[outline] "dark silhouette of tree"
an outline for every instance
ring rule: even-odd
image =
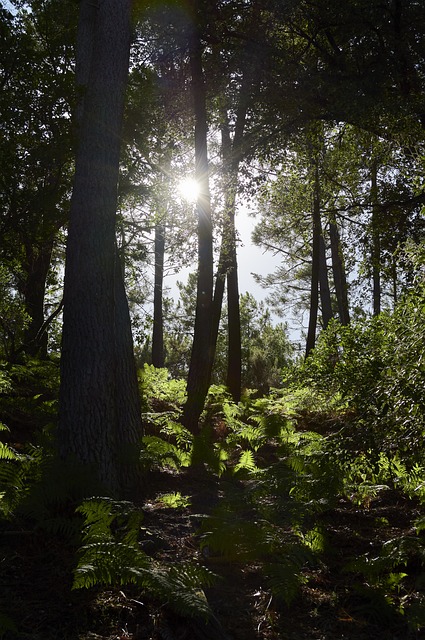
[[[78,145],[66,255],[60,397],[59,446],[62,457],[71,457],[94,468],[99,479],[110,490],[119,493],[131,478],[131,464],[124,458],[128,445],[136,442],[141,433],[137,381],[132,349],[130,321],[116,244],[115,229],[117,202],[117,189],[124,100],[129,61],[131,0],[106,0],[94,8],[89,0],[81,2],[79,30],[91,33],[92,47],[80,46],[77,59],[84,69],[89,69],[78,135]],[[90,43],[90,38],[85,38],[84,43]]]

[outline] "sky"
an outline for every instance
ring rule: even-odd
[[[263,289],[254,279],[253,273],[264,275],[273,272],[276,266],[280,263],[281,259],[279,256],[275,256],[254,245],[251,239],[252,232],[257,222],[255,218],[249,215],[247,207],[243,205],[239,207],[236,217],[236,225],[238,234],[240,241],[237,251],[239,288],[240,293],[250,292],[258,301],[263,300],[267,295],[267,290]],[[165,285],[171,289],[171,293],[177,300],[178,296],[178,290],[176,286],[176,281],[186,282],[189,273],[195,269],[193,268],[182,269],[178,274],[166,276]]]

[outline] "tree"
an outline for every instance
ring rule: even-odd
[[[195,123],[195,177],[199,185],[199,195],[196,203],[198,219],[198,264],[197,297],[193,344],[187,384],[187,401],[184,408],[183,421],[186,427],[195,433],[199,430],[198,421],[202,411],[210,382],[210,364],[212,357],[211,332],[212,324],[213,280],[213,246],[209,181],[209,169],[207,147],[207,130],[206,93],[202,61],[201,23],[202,17],[202,6],[198,0],[194,0],[191,9],[191,23],[189,27],[189,51],[192,82],[193,104]]]
[[[80,40],[77,61],[88,72],[79,132],[66,255],[60,397],[59,446],[62,457],[72,457],[95,468],[97,477],[110,490],[116,492],[123,488],[131,475],[128,462],[123,459],[128,445],[136,443],[141,434],[137,381],[132,349],[130,321],[116,245],[115,229],[121,131],[130,46],[130,0],[106,0],[96,7],[86,0],[80,6],[79,31],[91,35]]]
[[[67,199],[70,191],[72,160],[72,129],[69,115],[74,105],[74,88],[71,83],[76,21],[75,4],[52,1],[48,3],[31,3],[31,11],[24,10],[13,15],[2,9],[1,77],[3,90],[1,94],[0,105],[2,115],[0,222],[1,245],[0,256],[3,264],[10,272],[29,320],[22,336],[14,344],[15,351],[8,356],[14,360],[23,352],[35,356],[47,356],[47,333],[45,321],[45,298],[46,282],[51,266],[52,256],[68,217]]]
[[[254,34],[258,31],[260,23],[260,3],[254,2],[241,12],[239,7],[231,7],[233,20],[236,14],[240,23],[239,30],[243,37],[241,46],[229,41],[225,44],[220,38],[221,50],[215,52],[219,76],[220,95],[218,111],[221,139],[223,218],[221,246],[214,292],[214,306],[212,340],[214,349],[218,333],[225,279],[227,283],[228,342],[228,362],[226,382],[234,401],[239,402],[241,394],[242,372],[241,329],[235,220],[240,168],[245,156],[246,134],[247,126],[258,88],[259,55],[254,46]],[[229,17],[226,13],[220,18],[227,25]]]

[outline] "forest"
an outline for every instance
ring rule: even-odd
[[[425,3],[415,0],[1,0],[0,15],[0,638],[7,640],[420,640],[425,630]],[[239,264],[245,226],[251,226],[253,291],[242,291]]]

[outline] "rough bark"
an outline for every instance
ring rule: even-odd
[[[320,179],[318,162],[316,160],[314,174],[313,212],[314,228],[315,232],[318,236],[319,250],[318,266],[319,276],[318,274],[320,296],[321,310],[323,327],[325,330],[333,316],[326,256],[326,247],[323,232],[321,217]]]
[[[228,312],[228,361],[227,378],[226,383],[229,390],[235,403],[238,403],[241,397],[241,381],[242,377],[241,364],[242,355],[241,340],[241,326],[239,296],[239,288],[237,267],[236,244],[236,238],[234,220],[233,214],[231,232],[232,231],[230,253],[230,268],[227,274]]]
[[[241,391],[241,335],[236,246],[235,213],[239,160],[232,160],[235,139],[232,144],[227,119],[227,113],[223,113],[222,127],[222,153],[226,176],[223,187],[225,204],[224,209],[223,230],[217,274],[215,283],[212,320],[212,350],[215,351],[219,328],[225,284],[227,279],[228,317],[228,362],[226,383],[235,402],[239,402]],[[213,364],[211,360],[211,370]]]
[[[320,258],[320,239],[321,233],[320,212],[317,207],[313,205],[313,227],[312,250],[312,266],[311,273],[310,296],[309,322],[307,335],[305,356],[306,359],[315,346],[318,315],[319,297],[319,280]]]
[[[320,210],[319,213],[320,235],[319,240],[320,244],[319,257],[319,281],[320,295],[321,311],[323,328],[326,329],[333,316],[332,306],[329,282],[326,255],[326,248],[323,234],[323,230],[320,217]]]
[[[120,491],[124,494],[128,493],[140,481],[138,459],[139,451],[138,444],[143,434],[141,419],[141,407],[136,365],[134,355],[130,316],[123,276],[123,272],[118,253],[118,248],[116,251],[114,288],[115,300],[114,318],[115,324],[115,393],[116,417],[117,466]]]
[[[207,128],[206,95],[202,62],[202,46],[199,25],[198,7],[195,1],[192,7],[193,20],[189,32],[189,46],[195,125],[195,177],[198,182],[200,190],[196,206],[198,219],[198,268],[197,295],[194,334],[187,386],[187,399],[183,414],[183,423],[194,433],[199,432],[199,418],[202,412],[209,385],[210,362],[212,358],[211,336],[213,286],[213,246],[209,181],[209,171],[207,149]]]
[[[163,319],[163,289],[164,267],[165,239],[165,224],[158,222],[155,227],[155,247],[154,251],[155,255],[154,280],[154,296],[153,319],[152,354],[152,364],[156,367],[160,368],[164,367],[164,342]]]
[[[379,213],[378,208],[377,163],[376,159],[373,159],[371,169],[371,191],[370,191],[372,207],[372,218],[371,222],[372,240],[371,258],[372,266],[372,286],[373,308],[373,316],[379,315],[381,311],[381,249]]]
[[[341,243],[340,236],[335,216],[331,216],[329,223],[329,230],[331,250],[332,269],[338,308],[338,314],[341,325],[345,326],[350,323],[348,296],[348,290]]]
[[[118,275],[115,230],[121,130],[126,82],[128,72],[130,37],[130,0],[105,0],[97,5],[92,58],[81,61],[82,66],[90,69],[80,125],[66,254],[60,400],[59,445],[62,456],[73,458],[92,467],[100,481],[112,492],[118,492],[121,484],[119,461],[121,454],[120,445],[135,438],[140,422],[134,402],[137,398],[128,311],[122,280]],[[82,2],[80,20],[86,19],[88,2]],[[78,59],[91,54],[85,49],[76,53]]]
[[[25,271],[26,275],[22,293],[24,297],[25,309],[31,319],[25,333],[23,349],[31,356],[43,358],[47,357],[47,350],[48,338],[47,331],[39,333],[44,324],[44,303],[46,284],[46,280],[50,265],[53,248],[53,237],[37,247],[29,245],[26,248]]]

